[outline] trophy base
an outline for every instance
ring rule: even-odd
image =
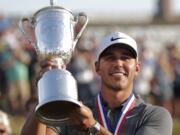
[[[36,114],[41,122],[46,124],[49,125],[53,126],[57,126],[61,124],[68,124],[70,119],[70,117],[73,111],[78,107],[80,107],[80,103],[77,101],[72,101],[74,102],[69,101],[65,100],[67,101],[53,101],[45,104],[41,106],[37,106],[36,113]]]
[[[52,70],[45,72],[41,78],[38,82],[38,93],[39,103],[36,109],[36,113],[40,121],[48,125],[57,125],[63,123],[67,123],[70,118],[70,116],[74,109],[80,106],[80,102],[78,100],[78,93],[77,88],[76,81],[69,71],[60,69],[52,69]]]

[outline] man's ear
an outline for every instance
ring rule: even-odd
[[[99,65],[100,67],[99,62],[99,61],[96,61],[95,64],[95,70],[98,75],[99,72],[99,67],[100,69]]]
[[[141,69],[141,65],[140,62],[137,62],[136,65],[136,77],[138,75]]]

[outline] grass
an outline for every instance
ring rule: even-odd
[[[180,135],[180,120],[174,120],[173,123],[173,135]]]
[[[19,135],[20,134],[20,130],[22,126],[24,121],[24,117],[16,116],[17,117],[10,116],[11,124],[13,132],[13,134],[11,135]],[[173,124],[173,134],[171,135],[180,135],[180,120],[176,120],[176,118],[173,122],[174,126]]]
[[[20,135],[20,130],[22,126],[24,121],[24,117],[20,116],[15,116],[17,117],[10,116],[11,125],[13,133],[11,134],[14,135]]]

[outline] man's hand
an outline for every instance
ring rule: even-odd
[[[40,70],[36,78],[37,78],[37,81],[40,79],[45,72],[50,70],[53,69],[57,68],[62,69],[66,69],[66,65],[65,65],[63,60],[62,59],[58,59],[58,63],[57,64],[56,59],[52,58],[48,58],[50,59],[46,59],[39,61],[40,69]]]
[[[93,126],[96,122],[96,120],[94,119],[92,111],[86,106],[81,103],[81,106],[76,108],[72,113],[71,118],[71,122],[70,124],[74,126],[78,129],[84,131],[88,131],[89,128]]]

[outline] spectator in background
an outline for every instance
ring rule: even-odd
[[[4,67],[0,64],[0,102],[1,100],[0,104],[1,108],[3,108],[5,111],[7,104],[7,99],[6,101],[7,96],[6,98],[7,90],[6,92],[7,88],[7,83],[5,75],[5,71]],[[0,62],[4,59],[6,50],[7,50],[7,47],[2,39],[3,35],[5,34],[6,30],[9,26],[10,25],[8,19],[4,18],[1,14],[0,17]]]
[[[16,27],[13,26],[15,25],[10,25],[3,35],[1,37],[1,42],[5,49],[2,51],[1,52],[1,59],[0,64],[4,71],[7,83],[7,97],[9,102],[10,110],[8,110],[14,114],[18,114],[23,113],[25,104],[28,99],[29,99],[30,93],[28,73],[28,66],[30,59],[30,58],[28,55],[20,45],[18,40],[17,39],[17,31]]]
[[[172,102],[173,96],[173,84],[172,86],[173,78],[174,78],[173,71],[172,67],[168,58],[168,54],[166,49],[162,48],[162,49],[158,54],[155,69],[153,78],[151,82],[152,88],[152,93],[154,96],[156,106],[157,105],[158,105],[165,107],[173,116],[173,106]]]
[[[174,77],[173,81],[173,85],[174,99],[174,112],[175,117],[180,118],[180,107],[179,109],[180,103],[180,53],[179,49],[177,45],[173,43],[169,44],[167,47],[168,53],[170,64],[172,68]]]
[[[97,84],[98,84],[96,74],[95,76],[94,64],[96,44],[96,40],[95,37],[91,36],[89,38],[85,39],[81,38],[80,42],[77,45],[75,52],[73,54],[72,61],[69,63],[68,68],[72,74],[75,78],[77,82],[78,88],[78,90],[79,100],[85,102],[83,103],[91,102],[92,98],[96,96],[97,96],[98,90],[99,90]]]
[[[21,45],[28,54],[30,58],[30,60],[28,66],[29,79],[31,96],[35,96],[37,95],[36,84],[35,79],[36,81],[36,74],[39,68],[37,62],[38,62],[38,58],[36,50],[35,50],[33,45],[23,36],[22,37],[22,33],[19,33],[18,38],[20,43],[20,47]],[[27,34],[31,37],[32,42],[35,43],[36,41],[35,37],[34,32],[31,28],[31,26],[27,26],[27,31],[26,29]],[[29,23],[28,25],[30,25]]]
[[[7,113],[4,112],[0,110],[0,135],[11,135],[12,133],[12,131],[9,118]]]
[[[153,53],[151,49],[150,50],[146,44],[145,46],[145,42],[143,37],[141,37],[137,39],[137,41],[139,45],[138,47],[139,51],[139,59],[141,66],[141,71],[137,77],[136,77],[134,85],[134,91],[142,97],[145,101],[150,102],[151,102],[150,94],[151,90],[151,85],[150,83],[153,77],[154,73],[155,62],[155,58]]]

